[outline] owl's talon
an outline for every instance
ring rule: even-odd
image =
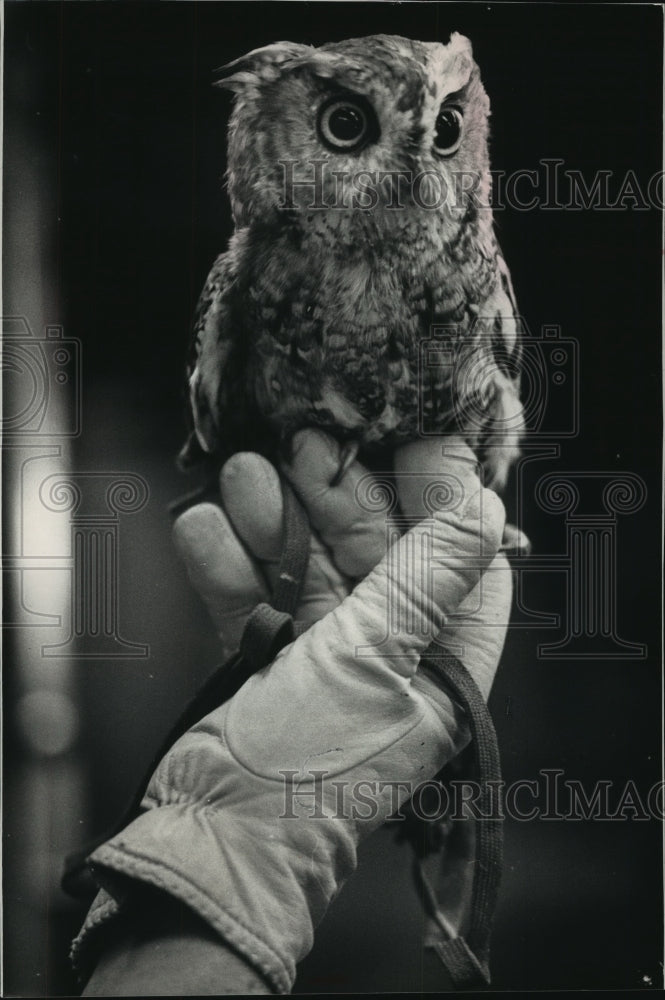
[[[348,471],[350,467],[356,459],[359,451],[359,442],[348,442],[340,449],[340,463],[338,469],[330,483],[331,488],[339,485]]]

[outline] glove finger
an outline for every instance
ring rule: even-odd
[[[481,467],[472,451],[463,439],[456,435],[443,438],[431,438],[411,443],[400,448],[395,455],[398,491],[403,512],[410,517],[431,517],[433,510],[455,510],[475,494],[489,495],[489,491],[479,494]],[[506,558],[497,556],[488,570],[461,603],[437,638],[470,669],[482,693],[487,700],[505,638],[512,600],[512,574]],[[481,503],[481,520],[479,526],[478,553],[482,547],[484,525],[481,521],[485,516],[490,521],[496,516],[493,501],[489,508]],[[492,535],[492,525],[488,522],[487,527]],[[475,559],[475,553],[469,553],[470,560]]]
[[[246,619],[257,603],[268,600],[269,592],[266,583],[233,529],[225,512],[217,504],[206,502],[187,509],[173,523],[173,537],[175,545],[186,566],[192,584],[203,600],[228,653],[237,649]]]
[[[261,456],[250,452],[240,452],[232,456],[222,467],[219,478],[220,491],[224,508],[234,529],[253,557],[264,565],[268,576],[271,567],[276,567],[280,557],[282,538],[283,498],[278,475],[271,463]]]
[[[419,520],[431,516],[434,511],[453,510],[464,505],[481,487],[481,467],[473,452],[461,437],[455,435],[443,437],[434,436],[409,443],[396,450],[394,460],[397,487],[402,513],[408,517]]]
[[[341,642],[350,642],[355,633],[354,649],[362,642],[368,655],[372,656],[372,650],[398,673],[409,676],[415,672],[420,654],[445,625],[450,624],[461,603],[478,583],[482,574],[494,558],[500,545],[505,517],[503,506],[496,494],[489,490],[480,490],[458,509],[438,512],[412,529],[392,547],[384,560],[355,590],[335,614]]]
[[[505,641],[511,612],[513,587],[512,569],[504,553],[499,552],[476,586],[462,602],[452,623],[444,628],[439,638],[467,666],[484,697],[488,698]]]
[[[340,469],[341,451],[338,441],[318,430],[306,429],[293,436],[293,461],[283,466],[283,471],[301,499],[308,512],[312,526],[332,555],[335,565],[345,576],[355,579],[362,577],[375,567],[386,552],[387,538],[385,513],[373,511],[358,501],[357,486],[368,471],[359,463],[353,462],[338,485],[331,485]]]
[[[220,473],[220,488],[223,504],[233,527],[250,552],[258,561],[271,589],[276,585],[283,542],[283,497],[278,473],[272,464],[260,455],[252,453],[238,453],[226,462]],[[350,590],[348,583],[333,564],[323,545],[314,535],[311,540],[309,561],[304,580],[300,606],[297,612],[298,619],[308,624],[318,620],[339,604]]]
[[[488,700],[494,678],[506,638],[512,602],[512,571],[506,556],[500,552],[492,562],[479,582],[461,603],[450,625],[444,627],[437,637],[438,641],[451,653],[459,658],[467,667],[485,700]],[[449,708],[447,695],[441,685],[426,673],[419,671],[413,681],[413,686],[425,694],[444,721]]]

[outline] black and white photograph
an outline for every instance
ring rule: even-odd
[[[105,0],[5,0],[2,15],[2,171],[3,997],[102,997],[663,990],[663,979],[663,261],[663,4],[631,3]]]

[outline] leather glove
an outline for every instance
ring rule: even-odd
[[[358,507],[356,487],[365,472],[356,464],[337,488],[328,485],[337,466],[329,440],[308,431],[300,437],[293,466],[286,470],[321,537],[309,566],[301,611],[312,627],[284,649],[269,667],[252,676],[234,697],[189,730],[163,759],[146,790],[143,815],[92,854],[91,860],[105,889],[99,894],[73,947],[79,957],[99,929],[131,899],[132,879],[152,885],[185,902],[264,975],[278,993],[291,991],[297,962],[311,949],[314,929],[355,864],[358,841],[386,820],[422,780],[432,777],[464,747],[470,736],[462,713],[445,690],[418,669],[419,657],[437,633],[442,645],[460,650],[462,659],[486,698],[503,645],[511,597],[510,572],[499,550],[505,514],[496,495],[480,488],[471,454],[462,444],[441,459],[439,443],[429,454],[433,478],[444,472],[458,483],[456,502],[421,522],[394,545],[360,583],[353,584],[386,549],[385,517]],[[269,467],[256,457],[238,456],[221,477],[227,512],[215,527],[229,529],[222,547],[228,558],[219,575],[209,507],[186,512],[176,532],[192,573],[230,647],[236,643],[245,613],[266,594],[279,543],[278,483]],[[421,514],[407,475],[401,506]],[[230,540],[244,541],[259,563],[238,547],[235,559],[228,559]],[[423,442],[412,447],[412,459],[423,473]],[[229,595],[229,566],[245,569],[235,577],[236,595]],[[409,447],[400,452],[399,471],[409,471]],[[264,477],[264,489],[256,490],[257,475]]]

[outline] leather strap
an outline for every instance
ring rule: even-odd
[[[284,538],[279,567],[278,580],[270,603],[272,607],[295,618],[302,591],[306,571],[310,555],[310,527],[307,515],[292,489],[286,482],[282,481],[283,507],[283,524]]]
[[[291,615],[278,610],[266,603],[260,603],[254,610],[247,621],[240,644],[240,653],[243,658],[255,671],[268,665],[282,648],[295,638],[294,623]]]
[[[428,648],[421,659],[420,667],[430,672],[453,696],[467,715],[472,737],[473,774],[481,793],[475,801],[478,812],[476,820],[475,859],[469,929],[466,937],[450,937],[435,914],[436,896],[430,891],[425,892],[425,899],[438,931],[429,943],[446,967],[455,985],[463,986],[488,985],[490,981],[488,965],[492,925],[502,871],[503,827],[501,810],[497,810],[496,794],[501,785],[501,766],[496,733],[488,708],[470,673],[456,657],[448,653],[435,641]]]

